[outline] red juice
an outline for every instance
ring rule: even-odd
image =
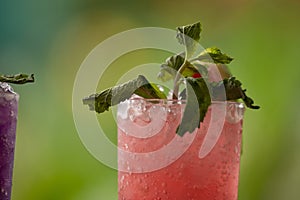
[[[17,117],[18,107],[18,101],[19,95],[12,91],[11,87],[6,83],[0,83],[0,200],[11,200],[12,177],[13,173],[14,157],[15,142],[16,132]]]
[[[243,105],[239,103],[229,102],[224,106],[225,111],[223,119],[223,123],[212,123],[212,107],[218,103],[213,103],[210,107],[201,126],[192,133],[187,133],[182,137],[176,134],[176,130],[181,121],[184,104],[176,103],[171,103],[153,102],[145,100],[130,100],[118,107],[118,145],[119,149],[118,156],[119,173],[118,174],[118,187],[119,200],[233,200],[237,200],[242,130],[242,121],[244,109]],[[201,156],[200,149],[208,142],[214,143],[212,137],[206,135],[211,126],[220,126],[220,133],[211,149]]]

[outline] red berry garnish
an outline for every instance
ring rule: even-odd
[[[194,73],[192,77],[195,78],[201,78],[202,77],[200,73],[195,73],[195,75]]]

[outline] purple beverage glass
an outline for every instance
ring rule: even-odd
[[[11,87],[6,83],[0,83],[0,200],[11,200],[12,181],[14,160],[14,154],[16,134],[17,117],[18,109],[18,103],[19,95],[13,91]]]

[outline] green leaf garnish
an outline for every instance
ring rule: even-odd
[[[233,59],[233,58],[221,52],[217,47],[207,48],[196,57],[192,57],[196,49],[195,49],[200,39],[200,34],[202,30],[200,22],[193,24],[177,28],[177,38],[180,44],[185,45],[185,52],[171,56],[161,65],[158,77],[163,81],[174,80],[173,95],[173,99],[177,99],[180,84],[185,83],[185,88],[180,94],[181,99],[186,99],[186,104],[181,123],[177,128],[177,134],[181,136],[188,132],[192,133],[196,128],[200,128],[200,125],[204,118],[212,101],[224,101],[224,88],[226,95],[226,100],[231,101],[242,99],[248,108],[259,109],[259,106],[254,105],[254,101],[245,94],[246,90],[242,89],[241,82],[232,76],[227,66]],[[134,93],[146,99],[167,99],[166,95],[160,91],[157,85],[148,82],[144,76],[139,75],[138,78],[115,87],[109,88],[98,94],[91,95],[83,100],[84,104],[89,105],[90,109],[100,113],[110,109],[108,108],[130,98]],[[217,82],[210,82],[208,79],[208,67],[212,65],[210,64],[214,62],[220,71],[223,81]]]
[[[211,99],[214,101],[224,101],[223,92],[221,91],[225,89],[226,96],[226,100],[229,101],[236,100],[240,99],[244,101],[245,105],[249,108],[254,109],[259,109],[260,107],[252,104],[254,104],[254,100],[246,95],[246,89],[241,88],[242,84],[242,83],[234,77],[229,77],[231,78],[226,78],[222,81],[218,82],[210,82],[206,81],[207,86],[211,92]],[[185,88],[180,94],[181,99],[187,99],[187,92]],[[192,78],[187,79],[191,81]],[[202,86],[204,88],[205,88],[203,84]],[[204,89],[201,90],[205,91]]]
[[[202,61],[216,63],[225,64],[229,64],[233,59],[233,58],[223,53],[222,53],[220,49],[216,47],[206,48],[202,53],[201,51],[200,55],[195,59]]]
[[[22,84],[34,82],[34,74],[29,75],[25,74],[18,74],[14,75],[0,75],[0,82],[12,83],[15,84]]]
[[[211,104],[211,101],[208,88],[203,78],[201,78],[195,79],[190,77],[185,79],[186,83],[186,92],[187,100],[181,123],[177,129],[177,131],[176,131],[178,135],[182,136],[187,132],[192,133],[195,129],[200,127],[200,122],[203,122],[203,120],[210,104]]]
[[[165,99],[167,98],[165,94],[162,92],[160,90],[158,86],[154,84],[150,83],[148,83],[136,89],[134,93],[144,98],[149,99]]]
[[[186,57],[189,57],[194,53],[197,41],[198,43],[200,39],[200,34],[202,30],[201,23],[199,22],[185,26],[177,27],[177,34],[176,38],[177,38],[179,43],[185,45],[186,49],[186,53],[188,56]]]
[[[90,106],[90,110],[94,110],[98,113],[101,113],[105,111],[109,110],[109,107],[116,105],[130,98],[134,93],[144,98],[151,99],[167,99],[164,93],[160,91],[156,85],[149,83],[147,79],[144,76],[140,75],[135,79],[125,83],[105,90],[100,93],[91,95],[88,97],[83,99],[83,104]]]
[[[219,91],[224,89],[225,86],[226,95],[226,99],[229,100],[233,100],[242,99],[247,107],[253,109],[257,109],[261,108],[259,106],[253,105],[254,103],[253,99],[247,96],[245,92],[247,91],[241,87],[242,83],[234,77],[224,79],[222,82],[216,83],[212,83],[212,95],[214,100],[222,100],[220,96],[218,96],[222,93]]]

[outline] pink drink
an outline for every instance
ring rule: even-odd
[[[0,83],[0,200],[10,200],[11,196],[12,178],[13,173],[14,157],[15,142],[16,132],[17,116],[18,106],[18,101],[19,95],[13,92],[10,86],[6,83]]]
[[[146,100],[132,100],[122,105],[118,112],[118,144],[119,148],[118,159],[119,168],[118,181],[119,191],[118,189],[119,200],[228,200],[236,200],[237,196],[242,132],[242,120],[244,109],[243,104],[230,102],[225,107],[227,111],[223,128],[221,127],[221,134],[212,150],[203,158],[200,158],[199,153],[210,124],[212,113],[212,107],[215,103],[211,106],[200,128],[191,134],[187,133],[182,137],[176,135],[176,128],[180,123],[184,105],[172,102],[162,103],[152,103]]]

